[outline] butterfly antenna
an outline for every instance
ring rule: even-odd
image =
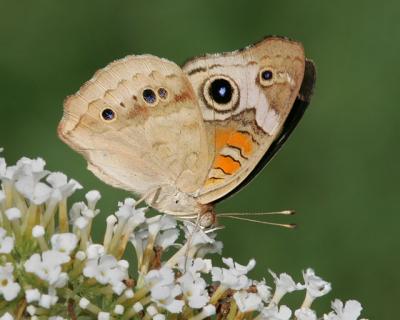
[[[270,222],[253,219],[246,218],[235,216],[223,216],[224,218],[228,218],[245,221],[257,223],[262,224],[277,226],[286,228],[291,229],[297,228],[295,227],[298,225],[294,224],[283,224]]]
[[[251,212],[243,213],[220,213],[216,216],[220,217],[224,217],[227,216],[231,217],[232,216],[257,216],[276,215],[294,215],[296,212],[293,210],[282,210],[284,211],[268,212],[255,212],[249,213]]]
[[[248,213],[226,213],[218,214],[218,218],[227,218],[245,221],[257,223],[282,227],[290,229],[293,229],[298,225],[294,224],[286,224],[276,223],[248,218],[249,217],[256,216],[277,215],[291,215],[295,214],[295,211],[291,210],[283,210],[285,211],[270,212]]]

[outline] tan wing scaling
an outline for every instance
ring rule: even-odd
[[[172,186],[185,193],[196,192],[204,183],[211,161],[208,157],[207,143],[204,125],[195,94],[190,83],[179,67],[172,62],[152,56],[130,56],[112,63],[99,71],[74,95],[66,99],[64,106],[64,115],[59,127],[59,134],[63,141],[82,154],[88,161],[90,170],[108,184],[138,193],[142,195],[159,186]]]
[[[268,149],[281,130],[284,122],[292,107],[300,88],[303,79],[305,66],[305,57],[303,48],[300,43],[277,37],[270,37],[248,48],[230,53],[216,54],[193,59],[184,65],[183,69],[189,77],[199,98],[199,102],[206,125],[209,143],[215,146],[214,162],[207,179],[198,199],[202,203],[210,203],[224,196],[241,183],[252,171]]]

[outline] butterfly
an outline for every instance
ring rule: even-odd
[[[243,188],[271,159],[287,139],[300,120],[310,101],[316,78],[315,66],[305,55],[303,47],[299,42],[280,37],[272,36],[241,50],[225,53],[209,54],[191,59],[181,67],[173,62],[151,55],[133,55],[117,60],[100,70],[73,95],[64,101],[64,114],[58,128],[58,134],[62,140],[86,158],[89,169],[100,179],[113,186],[134,192],[150,206],[161,212],[192,221],[197,218],[201,227],[210,227],[216,223],[215,204]]]

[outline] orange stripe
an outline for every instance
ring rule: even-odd
[[[230,128],[218,128],[215,135],[216,143],[216,154],[224,147],[228,145],[232,146],[241,150],[242,154],[246,157],[250,156],[253,150],[253,142],[250,136],[247,134],[234,130]]]
[[[242,151],[243,155],[248,156],[252,153],[253,149],[253,143],[250,137],[247,135],[243,133],[239,132],[234,132],[230,137],[226,143],[240,149]]]
[[[232,174],[238,170],[241,166],[239,162],[235,160],[228,156],[220,155],[218,155],[215,160],[214,164],[214,168],[217,169],[222,169],[223,172],[227,174]]]

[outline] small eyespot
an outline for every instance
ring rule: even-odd
[[[115,113],[112,109],[108,108],[104,109],[101,113],[102,118],[107,121],[110,121],[115,119]]]
[[[163,100],[166,100],[168,96],[168,91],[164,88],[160,88],[158,89],[158,93],[159,97]]]
[[[157,97],[155,93],[152,89],[146,89],[144,90],[143,91],[143,98],[145,102],[151,105],[154,105],[156,103],[157,99]]]
[[[269,68],[265,68],[261,70],[259,74],[259,83],[264,86],[268,86],[272,85],[274,81],[272,81],[274,77],[274,75],[273,71]]]
[[[271,70],[264,70],[261,75],[264,80],[271,80],[273,76],[273,74]]]

